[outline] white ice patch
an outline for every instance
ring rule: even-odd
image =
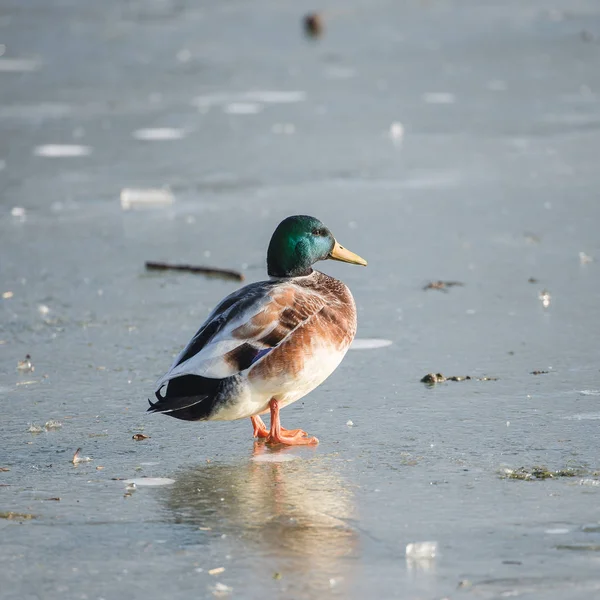
[[[34,155],[42,157],[58,158],[87,156],[91,154],[92,148],[88,146],[76,145],[49,144],[38,146],[34,149]]]
[[[228,104],[224,108],[224,112],[228,114],[245,115],[256,114],[262,111],[262,106],[257,103],[248,103],[237,102]]]
[[[396,144],[400,144],[402,141],[405,133],[404,126],[399,122],[394,122],[390,125],[389,132],[389,136],[392,141]]]
[[[588,396],[600,396],[600,390],[581,390],[580,393],[581,395]]]
[[[262,104],[284,104],[295,103],[305,101],[307,94],[303,91],[260,90],[235,93],[219,92],[195,97],[192,101],[193,105],[197,106],[200,110],[205,111],[214,106],[228,106],[246,105],[257,106],[262,110]],[[253,113],[234,113],[236,114],[253,114],[259,110],[255,110]]]
[[[407,544],[406,549],[406,557],[413,559],[432,559],[436,557],[438,553],[438,543],[434,541],[425,541],[423,542],[416,542]]]
[[[26,209],[22,207],[13,207],[11,210],[11,216],[17,219],[24,221],[26,218]]]
[[[134,478],[126,480],[123,483],[127,485],[134,485],[138,487],[145,487],[143,486],[151,487],[175,484],[175,480],[170,478],[158,478],[150,477],[146,478],[140,477],[142,478]]]
[[[600,420],[600,412],[595,413],[583,413],[567,416],[563,418],[566,420]]]
[[[183,129],[171,128],[147,128],[134,131],[132,135],[136,139],[144,141],[168,141],[181,139],[185,136],[185,132]]]
[[[357,350],[374,349],[381,348],[389,346],[394,342],[390,341],[392,340],[372,338],[374,339],[362,338],[364,339],[354,339],[350,347],[351,350]]]
[[[41,62],[36,59],[12,58],[0,58],[0,72],[32,72],[38,70],[41,66]]]
[[[147,189],[129,188],[125,188],[121,191],[120,198],[121,206],[123,210],[129,210],[134,208],[157,207],[171,205],[176,201],[173,195],[168,189],[161,189],[151,188]]]

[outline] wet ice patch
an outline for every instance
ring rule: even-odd
[[[356,350],[375,349],[390,346],[393,342],[390,340],[385,339],[369,338],[354,339],[349,349]]]
[[[127,485],[134,485],[138,487],[152,487],[168,485],[175,483],[175,479],[167,478],[149,477],[145,478],[141,477],[142,478],[134,478],[125,480],[123,483]]]
[[[269,453],[267,454],[262,454],[254,456],[251,460],[255,462],[279,463],[283,462],[287,462],[295,460],[299,458],[298,456],[292,454],[278,453]]]
[[[69,144],[49,144],[45,145],[37,146],[33,152],[35,156],[55,158],[76,157],[88,156],[92,153],[92,148],[88,146]]]
[[[143,141],[168,141],[181,139],[185,136],[185,132],[183,129],[171,128],[147,128],[134,131],[132,135],[136,139]]]
[[[13,58],[8,58],[2,57],[0,60],[0,72],[17,72],[15,73],[32,72],[38,70],[41,66],[41,62],[37,59]]]

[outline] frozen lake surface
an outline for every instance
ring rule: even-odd
[[[0,0],[0,526],[1,600],[244,598],[455,599],[537,598],[555,600],[600,598],[600,234],[600,102],[600,6],[593,0],[464,0],[323,2],[325,36],[307,41],[300,27],[307,3],[169,0]],[[144,413],[155,382],[218,301],[240,284],[230,281],[169,272],[145,273],[148,259],[239,269],[249,282],[264,278],[266,245],[276,224],[288,214],[319,216],[345,245],[370,261],[367,269],[324,262],[320,268],[348,283],[358,303],[359,338],[336,373],[314,392],[282,413],[285,427],[302,427],[321,440],[317,448],[270,449],[253,440],[250,422],[188,423]],[[425,374],[472,377],[428,386],[419,381]],[[435,542],[435,557],[421,557],[421,542]]]

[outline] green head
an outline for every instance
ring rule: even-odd
[[[339,245],[328,228],[320,221],[314,217],[299,215],[286,218],[277,227],[271,239],[267,254],[268,274],[273,277],[292,277],[308,275],[312,272],[312,265],[319,260],[333,259],[366,266],[366,261]]]

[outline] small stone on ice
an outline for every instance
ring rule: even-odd
[[[11,215],[16,218],[22,219],[23,220],[25,218],[26,214],[25,208],[21,207],[13,207],[11,211]]]
[[[354,424],[352,420],[348,420],[346,424],[349,427],[353,427],[354,425]]]
[[[413,559],[432,559],[436,557],[437,553],[437,542],[433,541],[427,541],[425,542],[416,542],[407,544],[406,549],[406,557]]]

